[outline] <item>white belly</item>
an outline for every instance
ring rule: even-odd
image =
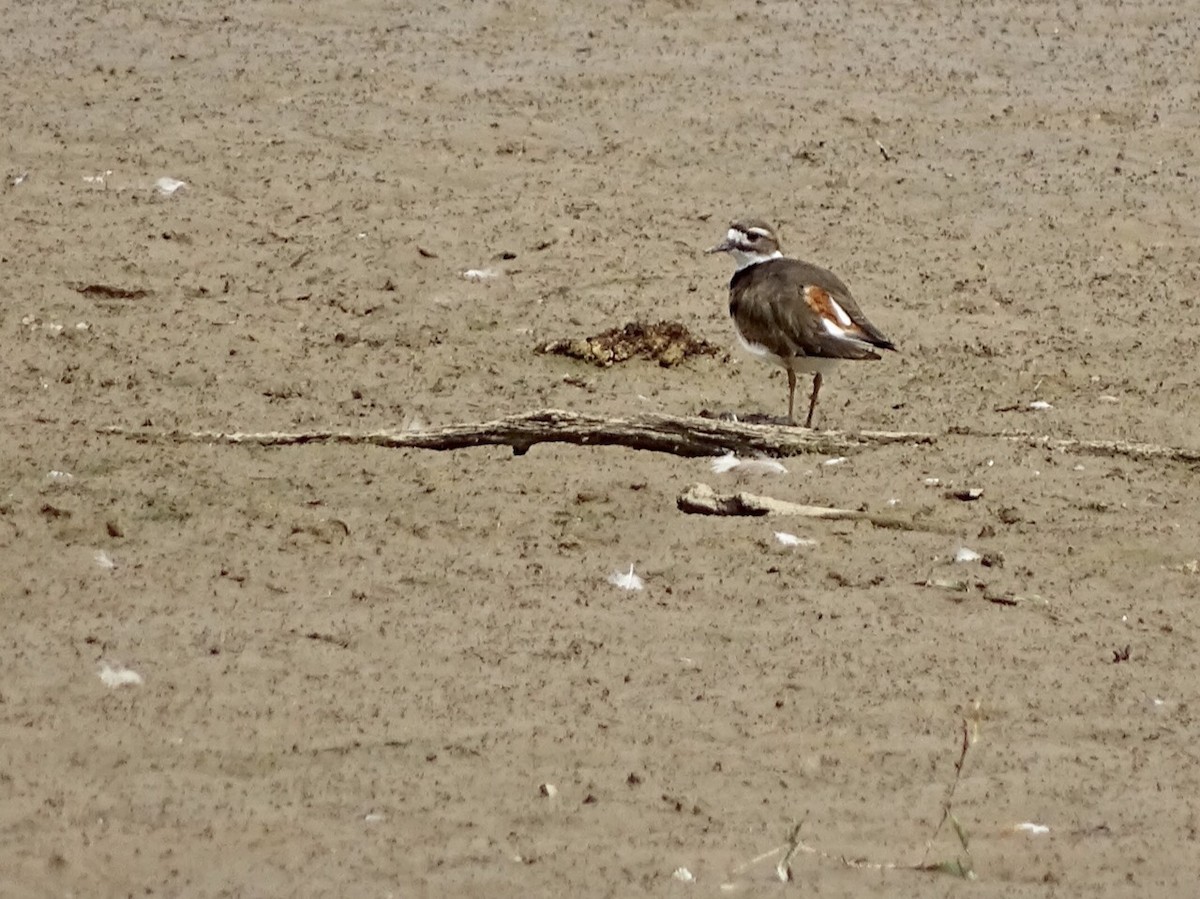
[[[757,359],[773,364],[800,374],[804,373],[813,374],[820,373],[823,377],[830,374],[840,360],[831,358],[817,357],[797,357],[783,358],[771,352],[765,347],[759,344],[747,341],[735,324],[735,331],[740,348],[748,354]]]

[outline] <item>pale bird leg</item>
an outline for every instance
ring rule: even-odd
[[[817,402],[819,391],[823,380],[821,372],[814,373],[813,386],[808,413],[805,425],[806,428],[811,428],[814,412]]]
[[[788,420],[791,425],[795,426],[794,409],[794,396],[796,385],[796,376],[794,371],[790,367],[787,371],[789,392],[789,399]]]

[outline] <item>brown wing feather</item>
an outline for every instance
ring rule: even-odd
[[[858,305],[847,286],[833,273],[816,265],[792,259],[779,259],[779,263],[789,263],[790,275],[806,285],[810,285],[826,291],[846,313],[866,341],[882,349],[895,350],[895,346],[867,317]]]
[[[829,271],[795,260],[783,258],[760,263],[736,273],[731,282],[730,311],[746,341],[761,345],[774,354],[785,358],[797,356],[867,360],[881,358],[871,347],[894,349],[892,343],[867,320],[842,282]],[[815,287],[834,298],[856,327],[845,329],[860,339],[845,339],[834,336],[825,329],[818,314],[805,299],[805,286]],[[752,270],[756,274],[752,282],[748,276]]]

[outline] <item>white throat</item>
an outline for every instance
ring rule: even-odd
[[[731,249],[729,252],[735,261],[736,271],[740,271],[750,266],[773,259],[782,258],[782,253],[778,250],[770,254],[765,254],[750,252],[738,249]]]

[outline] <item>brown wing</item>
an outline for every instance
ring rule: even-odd
[[[744,338],[784,358],[799,356],[866,360],[880,358],[873,348],[895,349],[892,343],[867,320],[840,280],[825,270],[794,260],[784,258],[760,263],[737,272],[731,282],[730,312]],[[838,316],[834,301],[850,321]],[[826,326],[827,320],[837,327]]]
[[[850,330],[855,338],[863,340],[881,349],[896,350],[895,345],[875,326],[869,320],[858,305],[847,286],[833,273],[818,266],[796,260],[782,259],[778,262],[790,262],[791,275],[804,283],[807,287],[815,289],[809,293],[823,292],[839,306],[851,320],[853,326]],[[829,308],[828,313],[833,314],[833,309]]]

